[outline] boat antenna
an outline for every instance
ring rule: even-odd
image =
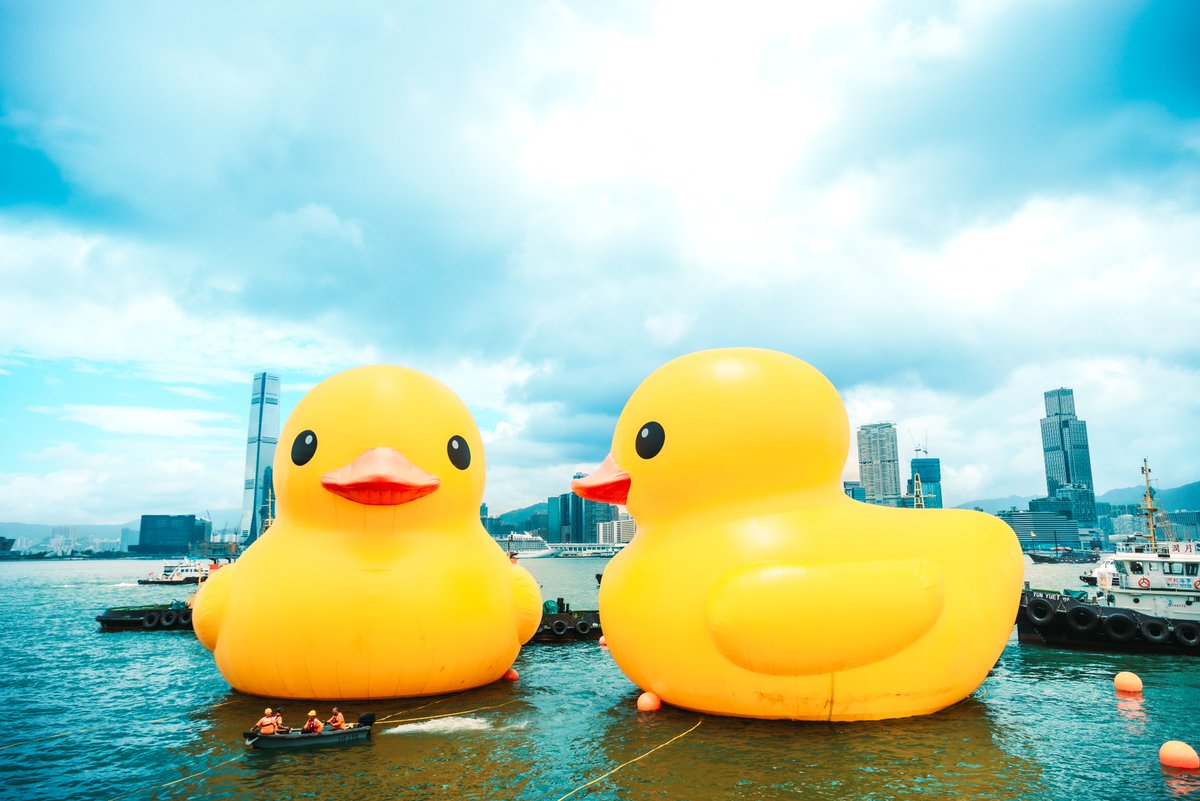
[[[1153,550],[1156,546],[1155,537],[1155,523],[1154,514],[1157,510],[1153,502],[1153,498],[1150,485],[1150,478],[1151,470],[1148,466],[1148,460],[1144,458],[1141,470],[1144,476],[1145,482],[1145,505],[1142,510],[1146,513],[1148,528],[1148,539],[1150,548]]]

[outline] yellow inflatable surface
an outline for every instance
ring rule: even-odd
[[[1013,530],[993,516],[970,511],[893,509],[853,501],[843,493],[840,476],[849,444],[849,422],[838,392],[817,369],[792,356],[770,350],[728,349],[692,353],[660,367],[637,388],[618,419],[610,455],[595,473],[575,482],[575,491],[586,498],[625,504],[637,523],[637,536],[605,569],[598,602],[609,649],[620,668],[638,686],[681,708],[732,716],[836,721],[893,718],[931,713],[963,699],[983,681],[1011,634],[1024,570]]]
[[[443,693],[500,680],[541,621],[541,596],[536,582],[487,535],[478,518],[486,474],[481,436],[465,404],[447,386],[413,369],[374,365],[341,372],[318,385],[300,402],[282,431],[273,467],[277,507],[275,523],[233,564],[213,573],[195,597],[193,624],[200,641],[213,652],[219,669],[235,690],[269,697],[342,700],[388,698]]]

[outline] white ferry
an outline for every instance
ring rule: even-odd
[[[557,552],[542,538],[534,534],[526,533],[512,534],[502,538],[495,538],[496,543],[511,557],[518,559],[547,558],[555,556]]]
[[[1097,581],[1100,604],[1124,608],[1164,618],[1200,622],[1200,542],[1171,542],[1118,544],[1111,559],[1114,570],[1098,572]]]
[[[183,561],[175,564],[165,563],[159,575],[151,574],[146,578],[139,579],[137,584],[142,585],[164,584],[169,585],[198,584],[207,578],[212,567],[208,562],[184,559]]]

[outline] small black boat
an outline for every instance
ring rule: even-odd
[[[192,609],[181,601],[174,601],[169,604],[147,605],[109,608],[96,618],[103,631],[132,630],[192,630]]]
[[[1100,551],[1075,551],[1069,548],[1057,548],[1044,551],[1026,551],[1033,563],[1046,564],[1075,563],[1079,564],[1099,562],[1100,558]]]
[[[367,740],[375,721],[375,716],[372,712],[360,716],[357,723],[345,729],[336,730],[327,728],[319,733],[304,733],[298,730],[284,733],[261,735],[252,730],[244,733],[246,745],[262,749],[288,749],[327,745],[336,745]]]

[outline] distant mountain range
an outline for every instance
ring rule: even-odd
[[[1200,481],[1178,487],[1156,490],[1155,502],[1163,510],[1200,510]],[[0,522],[0,536],[34,542],[39,542],[51,537],[54,528],[67,526],[5,522]],[[82,539],[114,540],[119,538],[123,528],[138,530],[141,524],[139,519],[119,524],[84,524],[69,526],[76,530],[76,536]],[[1026,510],[1030,500],[1039,496],[1012,496],[975,500],[960,504],[953,508],[966,509],[979,508],[990,514],[1011,509]],[[499,519],[519,530],[531,528],[531,520],[535,514],[547,512],[546,502],[541,502],[526,507],[501,513]],[[1133,504],[1141,502],[1144,492],[1144,485],[1109,490],[1098,497],[1098,501],[1116,504]],[[212,510],[215,531],[220,531],[227,526],[232,530],[240,526],[240,509]]]
[[[1165,511],[1186,510],[1200,510],[1200,481],[1174,488],[1162,489],[1155,489],[1155,504]],[[986,512],[993,514],[1015,508],[1019,510],[1027,510],[1029,501],[1035,498],[1045,496],[1018,496],[1014,495],[1001,498],[983,499],[960,504],[954,508],[965,509],[979,508]],[[1136,504],[1142,501],[1145,490],[1143,485],[1110,490],[1097,497],[1097,501],[1113,504]]]
[[[531,528],[530,522],[533,516],[538,513],[547,514],[547,505],[545,501],[526,507],[502,513],[498,517],[502,522],[513,526],[518,529]]]
[[[1023,496],[1011,495],[1006,497],[975,500],[957,505],[956,509],[979,509],[990,514],[994,514],[1001,511],[1007,511],[1014,508],[1020,510],[1027,510],[1029,501],[1039,496]]]
[[[103,541],[120,539],[122,529],[130,529],[137,532],[140,528],[140,518],[125,523],[111,524],[35,524],[8,522],[0,522],[0,536],[19,540],[23,539],[35,543],[43,541],[51,537],[55,528],[70,528],[75,530],[75,536],[82,541],[91,538]],[[214,522],[214,531],[218,532],[227,526],[234,531],[240,526],[241,516],[241,509],[219,509],[211,511]]]
[[[1186,510],[1200,510],[1200,482],[1195,482],[1178,487],[1166,489],[1155,489],[1155,505],[1167,511]],[[1145,485],[1109,490],[1096,500],[1116,504],[1128,504],[1139,503],[1143,500],[1145,489]]]

